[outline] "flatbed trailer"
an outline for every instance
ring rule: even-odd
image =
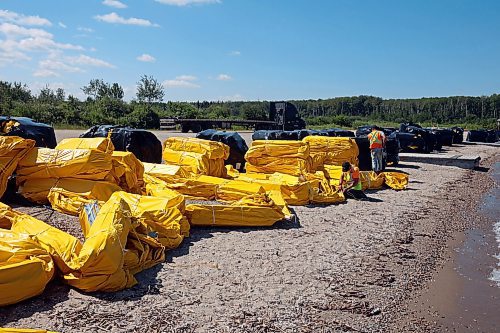
[[[269,109],[268,120],[227,119],[198,119],[168,118],[160,119],[160,130],[171,130],[175,129],[179,126],[183,134],[191,131],[195,133],[208,129],[230,129],[235,125],[243,126],[248,129],[259,130],[293,130],[305,128],[305,122],[300,116],[295,106],[288,102],[270,102]]]
[[[181,132],[186,133],[190,131],[196,133],[208,129],[230,129],[235,125],[243,126],[248,129],[253,129],[257,130],[262,129],[278,129],[278,125],[275,121],[259,120],[229,119],[190,119],[168,118],[166,119],[160,119],[160,130],[169,130],[176,129],[178,124],[180,126]]]

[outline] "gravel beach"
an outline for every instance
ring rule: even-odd
[[[439,324],[425,316],[414,304],[419,294],[426,289],[434,273],[449,256],[450,241],[472,225],[489,221],[476,218],[477,205],[484,193],[493,185],[487,181],[489,165],[500,159],[498,148],[484,145],[457,145],[446,150],[467,155],[479,155],[482,159],[480,170],[466,170],[455,167],[418,163],[403,163],[396,169],[410,174],[409,188],[404,191],[383,190],[366,192],[369,196],[379,200],[371,202],[350,200],[346,203],[327,206],[293,207],[298,219],[292,223],[279,223],[270,228],[193,228],[191,234],[178,249],[168,252],[167,261],[137,275],[139,284],[132,288],[114,293],[82,293],[57,281],[51,282],[42,295],[0,310],[0,326],[50,329],[59,332],[400,332],[404,331],[425,332],[439,331]],[[44,213],[42,208],[15,207],[22,212],[35,213],[39,219],[55,219],[54,223],[78,223],[76,219],[65,215]],[[78,135],[82,131],[57,131],[58,139]],[[249,132],[243,135],[249,144]]]

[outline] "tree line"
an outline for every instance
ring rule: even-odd
[[[81,89],[87,99],[81,100],[72,95],[67,95],[62,88],[52,89],[46,85],[38,94],[32,93],[27,85],[17,82],[0,81],[0,115],[29,117],[37,121],[61,127],[88,127],[98,124],[118,124],[150,129],[159,128],[159,119],[176,117],[183,118],[235,118],[262,120],[268,119],[268,101],[248,102],[205,101],[199,102],[164,102],[165,90],[154,77],[143,75],[137,83],[137,92],[135,98],[128,102],[123,100],[124,94],[123,88],[117,83],[109,83],[99,79],[92,80]],[[332,124],[349,127],[353,125],[355,120],[363,121],[422,122],[441,124],[477,124],[487,127],[493,127],[500,115],[500,94],[479,97],[463,96],[411,99],[386,99],[370,96],[360,96],[313,100],[291,100],[308,125],[321,125]]]

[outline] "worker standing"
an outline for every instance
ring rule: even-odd
[[[370,143],[370,147],[372,162],[372,168],[375,173],[378,174],[383,170],[383,156],[385,147],[386,139],[385,135],[381,129],[377,126],[372,126],[372,132],[368,134],[368,138]]]
[[[348,162],[344,162],[342,165],[342,172],[339,185],[340,189],[344,194],[344,196],[358,200],[368,199],[362,190],[362,186],[360,178],[360,173],[359,168],[354,165],[352,165]]]

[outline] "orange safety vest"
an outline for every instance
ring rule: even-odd
[[[385,137],[384,133],[380,131],[374,130],[368,136],[369,142],[370,140],[370,149],[382,148],[384,147],[384,143]]]
[[[354,182],[355,179],[358,179],[358,183],[352,188],[355,190],[362,190],[362,186],[360,176],[360,172],[358,167],[352,166],[350,170],[346,172],[342,172],[342,184],[345,185],[349,185]]]

